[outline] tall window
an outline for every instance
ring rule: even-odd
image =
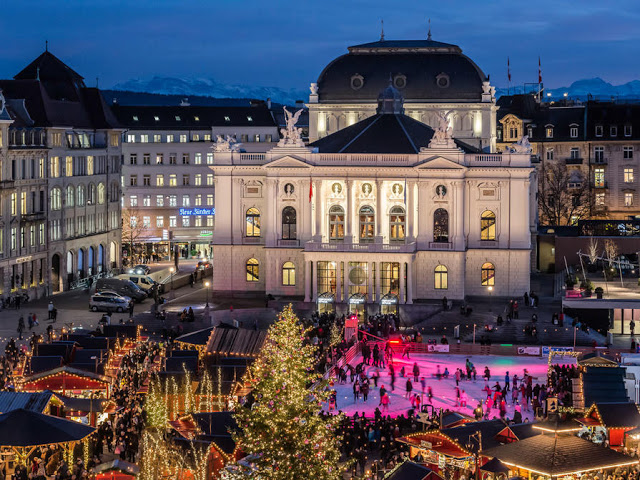
[[[625,193],[624,196],[624,205],[627,207],[633,206],[633,193]]]
[[[60,188],[54,187],[51,191],[51,198],[50,202],[51,206],[51,210],[60,210],[61,208],[61,192]]]
[[[447,210],[440,208],[434,212],[433,229],[434,227],[434,242],[448,242],[449,218]]]
[[[359,218],[360,226],[360,233],[359,237],[361,243],[373,242],[374,238],[375,222],[375,218],[373,208],[369,206],[363,206],[360,210]]]
[[[390,211],[390,241],[405,241],[405,234],[406,220],[405,211],[402,207],[398,206],[394,206]]]
[[[602,146],[595,146],[594,149],[594,154],[595,158],[594,159],[595,163],[603,163],[604,161],[604,147]]]
[[[98,204],[104,204],[105,202],[105,186],[102,182],[98,184],[97,193],[97,198]]]
[[[297,238],[296,225],[296,210],[290,206],[286,206],[282,211],[282,239],[294,240]]]
[[[295,286],[295,266],[292,262],[288,261],[283,264],[282,271],[282,284],[285,286]]]
[[[77,205],[80,206],[84,206],[85,204],[85,187],[82,185],[78,185],[77,190]]]
[[[258,209],[254,208],[250,208],[246,213],[246,237],[260,237],[261,232],[260,223],[260,213]]]
[[[68,186],[66,192],[66,207],[73,207],[74,205],[74,198],[75,194],[73,186]]]
[[[96,196],[96,188],[94,184],[90,183],[88,187],[87,193],[87,204],[89,205],[93,205],[95,204]]]
[[[399,294],[400,276],[400,262],[382,262],[381,271],[381,288],[382,294],[392,294],[397,296]]]
[[[259,281],[259,263],[257,259],[252,258],[247,261],[246,266],[246,278],[247,282],[255,282]]]
[[[605,169],[603,168],[598,168],[594,169],[594,186],[597,188],[604,188],[605,186]]]
[[[434,274],[434,281],[435,289],[448,289],[448,270],[446,266],[442,265],[438,265],[435,269]]]
[[[345,220],[344,211],[342,207],[338,206],[332,206],[329,212],[329,227],[330,239],[335,241],[344,239],[344,234]]]
[[[632,168],[624,168],[624,182],[627,183],[633,183],[634,181],[634,169]]]
[[[632,159],[633,157],[633,146],[624,146],[623,149],[623,158],[626,159]]]
[[[481,272],[481,286],[495,286],[495,266],[491,263],[487,262],[482,265]]]
[[[482,212],[481,219],[481,240],[486,241],[494,241],[496,237],[496,217],[493,211],[486,211]]]

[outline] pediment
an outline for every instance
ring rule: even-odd
[[[466,167],[446,158],[442,156],[435,156],[428,158],[421,163],[415,166],[416,169],[421,170],[439,169],[440,170],[444,169],[449,170],[466,170]]]
[[[282,157],[263,165],[266,168],[303,168],[307,169],[312,167],[310,165],[300,158],[291,155],[287,155]]]

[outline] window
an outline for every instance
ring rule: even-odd
[[[177,205],[177,196],[175,195],[169,195],[169,206],[172,207],[176,207]]]
[[[11,244],[10,248],[11,250],[15,250],[17,247],[17,229],[16,227],[12,227],[11,230]]]
[[[50,200],[51,210],[60,210],[61,208],[61,192],[60,188],[54,187],[51,191],[51,198]],[[13,208],[13,201],[12,203],[12,210]],[[14,215],[16,214],[12,212],[13,216]],[[13,200],[13,194],[12,196],[12,202]]]
[[[624,128],[624,135],[625,137],[629,137],[632,136],[632,126],[630,125],[625,125]]]
[[[151,185],[150,180],[150,175],[143,175],[143,186],[149,186]]]
[[[162,135],[160,134],[154,134],[153,139],[154,143],[161,143],[162,141]]]
[[[633,206],[633,193],[625,193],[624,196],[624,203],[625,207],[628,207]]]
[[[214,179],[213,174],[207,174],[207,186],[212,186],[214,183]]]
[[[158,153],[157,155],[156,153],[156,164],[159,165],[163,164],[163,155],[162,153]]]
[[[495,241],[496,237],[496,217],[494,212],[486,210],[488,211],[483,212],[481,216],[481,241]]]
[[[184,153],[182,156],[182,164],[184,165],[188,165],[190,163],[189,159],[189,155],[188,153]]]
[[[55,156],[57,157],[51,157],[50,162],[50,174],[51,178],[56,178],[60,177],[60,164],[59,157]]]
[[[185,186],[189,186],[190,180],[190,175],[187,174],[182,176],[182,185]]]
[[[570,126],[570,137],[573,138],[577,138],[578,136],[578,127],[576,126]]]
[[[94,173],[94,157],[92,156],[88,156],[87,159],[87,175],[93,175]]]
[[[110,146],[115,147],[119,146],[119,143],[120,139],[118,134],[116,133],[111,133],[110,136]]]
[[[374,239],[375,221],[374,211],[372,207],[368,206],[363,206],[360,210],[359,215],[360,231],[359,238],[361,243],[366,243],[373,242]]]
[[[149,195],[144,195],[143,198],[143,206],[146,207],[150,207],[151,205],[151,196]]]
[[[623,149],[623,158],[626,159],[632,159],[633,157],[633,146],[624,146]]]
[[[150,228],[151,224],[151,221],[150,216],[143,216],[143,227],[146,228]]]
[[[190,206],[190,197],[188,194],[184,194],[182,197],[182,203],[183,207],[187,207]]]
[[[212,215],[208,215],[207,218],[207,226],[209,227],[213,227],[214,225],[214,216]]]
[[[287,240],[294,240],[297,238],[296,227],[296,209],[290,206],[286,206],[282,211],[282,239]]]
[[[187,143],[187,135],[185,134],[181,134],[179,137],[180,144],[181,143]]]
[[[547,126],[545,129],[546,138],[553,138],[553,126]]]
[[[610,129],[610,136],[612,137],[616,137],[617,135],[617,126],[611,126]]]
[[[448,242],[448,236],[449,218],[447,210],[440,208],[434,212],[433,229],[434,227],[434,242]]]
[[[390,211],[390,231],[389,235],[391,241],[404,241],[405,239],[406,217],[404,208],[397,206],[393,206]]]
[[[202,196],[201,194],[197,194],[195,197],[195,206],[202,206]]]
[[[252,207],[246,211],[246,237],[260,237],[261,232],[260,227],[260,213],[258,209]]]
[[[22,191],[20,195],[20,212],[22,215],[27,214],[27,196],[25,191]]]
[[[98,204],[104,204],[105,202],[105,192],[106,188],[104,184],[99,182],[97,190]]]
[[[229,122],[231,121],[229,116],[224,116],[224,118],[225,122]]]
[[[247,143],[248,141],[248,135],[246,134],[241,134],[241,142],[243,143]]]
[[[147,143],[149,142],[149,138],[148,134],[143,134],[139,137],[141,138],[141,143]]]
[[[207,152],[207,158],[206,163],[209,165],[213,164],[213,153],[209,152],[208,154]]]
[[[169,177],[169,186],[173,187],[177,186],[177,175],[175,174],[170,174]]]
[[[200,153],[195,153],[194,162],[194,164],[198,165],[202,164],[202,154]]]
[[[260,142],[260,134],[255,134],[254,139],[255,142]]]
[[[595,128],[595,136],[598,137],[602,137],[603,135],[603,126],[601,125],[596,125]]]
[[[169,227],[177,227],[177,217],[175,216],[170,216],[169,219]]]
[[[546,159],[550,161],[553,161],[554,157],[554,150],[552,149],[547,149],[546,152]]]
[[[246,278],[247,282],[255,282],[259,281],[259,264],[258,260],[254,258],[250,258],[246,264]]]
[[[137,175],[131,175],[130,178],[130,186],[137,186],[138,182],[137,181]]]
[[[72,207],[74,206],[74,202],[75,194],[74,189],[72,186],[68,186],[66,192],[66,207]]]
[[[344,211],[342,207],[336,205],[332,207],[329,212],[329,232],[330,240],[336,241],[344,239],[344,234],[345,220]]]
[[[634,169],[632,168],[624,168],[623,175],[624,173],[624,182],[627,183],[633,183],[634,181]]]
[[[509,130],[510,138],[513,139],[517,139],[518,137],[518,128],[516,127],[511,127]]]
[[[163,228],[164,226],[164,217],[162,216],[157,216],[156,219],[156,227],[159,228]]]
[[[491,263],[487,262],[482,265],[481,270],[481,286],[495,286],[495,266]]]
[[[69,177],[73,176],[73,157],[69,156],[67,156],[65,160],[65,177]]]
[[[162,195],[156,195],[156,206],[162,207],[163,205],[164,207],[164,196]]]
[[[169,164],[172,165],[176,165],[177,163],[177,154],[170,154],[169,159]]]
[[[133,207],[137,207],[138,205],[138,199],[137,195],[131,195],[130,198],[130,206]]]
[[[603,168],[598,168],[594,169],[594,186],[597,188],[604,188],[605,186],[605,169]]]
[[[533,137],[533,127],[531,126],[527,126],[527,133],[528,137],[532,139]]]
[[[57,133],[52,133],[51,136],[52,146],[58,146],[58,147],[62,145],[62,133],[60,132],[55,132]]]
[[[214,202],[213,198],[214,198],[213,194],[207,194],[206,203],[207,201],[207,206],[213,206]]]
[[[594,149],[595,163],[604,163],[604,147],[602,146],[595,146]]]
[[[127,134],[127,142],[130,143],[135,143],[136,139],[136,135],[134,134]]]
[[[444,289],[444,290],[448,289],[448,271],[446,266],[442,265],[438,265],[435,269],[434,274],[434,281],[435,289]]]
[[[202,216],[198,215],[199,216],[195,216],[195,226],[197,227],[201,227],[202,225]]]
[[[201,174],[197,174],[196,173],[194,182],[195,186],[201,186],[202,184],[202,176]]]
[[[158,187],[164,186],[164,175],[162,174],[157,174],[156,177],[156,186],[160,186]]]
[[[137,165],[137,154],[130,154],[129,158],[130,160],[130,165]]]
[[[150,154],[146,153],[144,154],[143,155],[143,165],[150,165]]]
[[[211,140],[211,134],[204,134],[203,136],[203,140],[206,142],[210,142]]]
[[[77,205],[80,206],[84,206],[85,204],[85,188],[82,184],[77,187]]]
[[[17,195],[16,193],[12,193],[11,196],[11,216],[16,216],[17,214]]]
[[[40,223],[38,227],[38,241],[40,245],[44,245],[45,243],[45,236],[44,231],[45,233],[45,227],[44,223]]]
[[[295,286],[295,267],[292,262],[288,261],[283,264],[282,271],[282,285],[287,286]]]
[[[605,204],[605,193],[596,193],[595,198],[595,202],[596,206],[604,206]]]
[[[173,143],[174,141],[174,135],[172,134],[168,134],[166,137],[166,142],[169,143]]]
[[[570,158],[573,159],[579,159],[580,157],[580,153],[579,148],[575,147],[574,147],[570,149]]]

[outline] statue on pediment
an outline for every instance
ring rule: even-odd
[[[280,129],[282,137],[276,146],[281,147],[304,147],[304,143],[302,139],[302,129],[294,127],[303,111],[303,108],[294,113],[289,112],[286,107],[283,107],[285,115],[286,127]]]
[[[240,149],[241,143],[237,142],[235,136],[226,135],[226,139],[223,135],[217,135],[215,144],[212,147],[215,153],[232,152],[238,152]]]
[[[519,154],[532,154],[532,147],[528,139],[528,135],[524,135],[520,140],[513,144],[509,148],[509,152]]]
[[[445,112],[439,111],[437,115],[438,126],[435,130],[434,134],[429,144],[429,148],[456,148],[455,143],[451,134],[452,129],[449,125],[449,120],[448,116]]]

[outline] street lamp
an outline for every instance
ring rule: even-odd
[[[170,273],[171,289],[172,293],[174,289],[173,284],[173,276],[175,269],[174,267],[170,267]]]
[[[206,283],[205,281],[206,295],[206,306],[205,308],[209,309],[209,305],[208,298],[209,298],[208,289],[210,285],[210,283],[208,280]]]
[[[492,312],[492,298],[493,286],[489,286],[488,288],[490,296],[490,304],[489,311]]]

